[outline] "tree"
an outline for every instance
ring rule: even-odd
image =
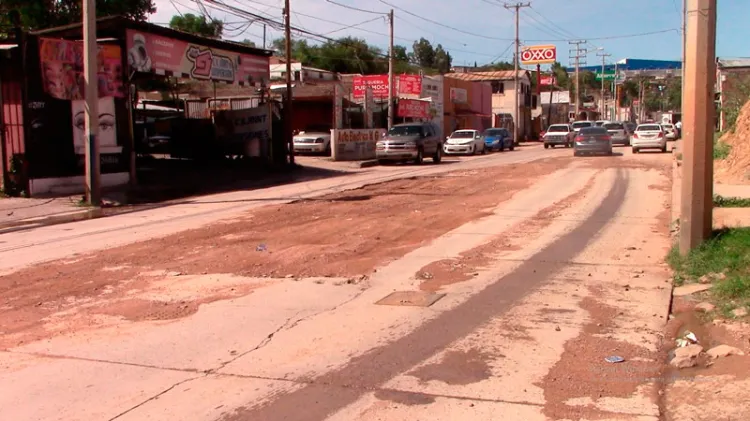
[[[252,47],[257,47],[256,43],[248,39],[245,39],[239,43]]]
[[[449,73],[452,65],[452,57],[448,52],[443,49],[442,45],[438,44],[434,51],[434,58],[431,66],[427,66],[438,70],[437,71],[441,74]]]
[[[223,22],[219,20],[212,18],[210,20],[204,15],[199,16],[190,13],[183,15],[177,15],[173,16],[168,26],[173,29],[210,38],[220,39],[223,32]]]
[[[435,64],[436,52],[430,42],[424,38],[420,38],[420,40],[415,42],[412,47],[412,59],[413,63],[425,68],[431,68]]]
[[[9,15],[11,11],[16,10],[20,16],[21,26],[27,30],[37,30],[81,22],[82,18],[82,0],[1,0],[0,5],[0,34],[8,35],[12,27]],[[156,12],[154,0],[96,0],[97,17],[120,15],[136,21],[145,21],[149,15]]]

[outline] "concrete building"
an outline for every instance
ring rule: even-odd
[[[304,66],[299,62],[295,61],[291,63],[293,75],[293,80],[305,84],[312,84],[324,82],[332,82],[338,80],[338,76],[335,72]],[[286,61],[277,57],[271,57],[269,66],[270,74],[270,79],[273,81],[285,80],[286,76]]]
[[[472,72],[464,73],[450,73],[445,75],[446,78],[472,82],[483,82],[489,84],[491,91],[491,112],[493,116],[493,126],[507,126],[504,122],[509,116],[514,124],[518,124],[520,139],[527,138],[532,135],[531,114],[532,104],[531,79],[530,72],[525,70],[519,70],[519,86],[516,90],[513,70],[507,71]],[[514,93],[518,94],[519,114],[517,119],[514,108]]]
[[[750,98],[750,58],[726,59],[717,58],[716,63],[716,82],[718,129],[722,131],[729,129],[733,119],[735,119],[741,108]]]

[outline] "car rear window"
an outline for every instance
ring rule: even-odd
[[[575,128],[581,128],[590,127],[594,124],[591,122],[575,122],[571,125]]]
[[[569,130],[568,126],[562,125],[556,125],[558,126],[553,125],[548,128],[547,132],[556,132],[554,133],[561,132],[569,132]]]
[[[422,125],[407,125],[405,126],[395,126],[390,129],[388,133],[389,136],[411,136],[420,135],[424,132]]]
[[[657,125],[640,125],[642,126],[638,126],[637,131],[662,131],[661,126]]]
[[[604,127],[609,130],[623,130],[624,128],[625,127],[621,124],[617,123],[607,123],[609,124],[605,124]]]
[[[456,131],[449,137],[454,138],[472,138],[475,136],[473,131]]]
[[[586,127],[581,129],[579,133],[582,135],[606,135],[608,134],[606,129],[602,127]]]
[[[489,130],[485,130],[483,134],[485,136],[501,136],[504,134],[502,130],[498,129],[487,129]]]

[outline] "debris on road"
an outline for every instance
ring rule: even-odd
[[[674,367],[680,369],[693,367],[698,364],[698,358],[703,351],[703,347],[699,345],[689,345],[685,347],[677,348],[674,352],[674,357],[669,364]]]
[[[620,363],[625,361],[626,360],[622,357],[618,356],[609,356],[605,358],[605,361],[611,363]]]
[[[256,251],[260,252],[267,251],[268,249],[266,245],[267,244],[260,244],[256,247]]]
[[[686,347],[693,344],[697,344],[699,342],[698,339],[694,333],[689,331],[686,331],[681,338],[676,339],[676,344],[678,348]]]

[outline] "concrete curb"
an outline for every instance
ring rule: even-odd
[[[369,160],[365,161],[361,161],[356,164],[360,168],[368,168],[378,166],[379,164],[378,160]]]

